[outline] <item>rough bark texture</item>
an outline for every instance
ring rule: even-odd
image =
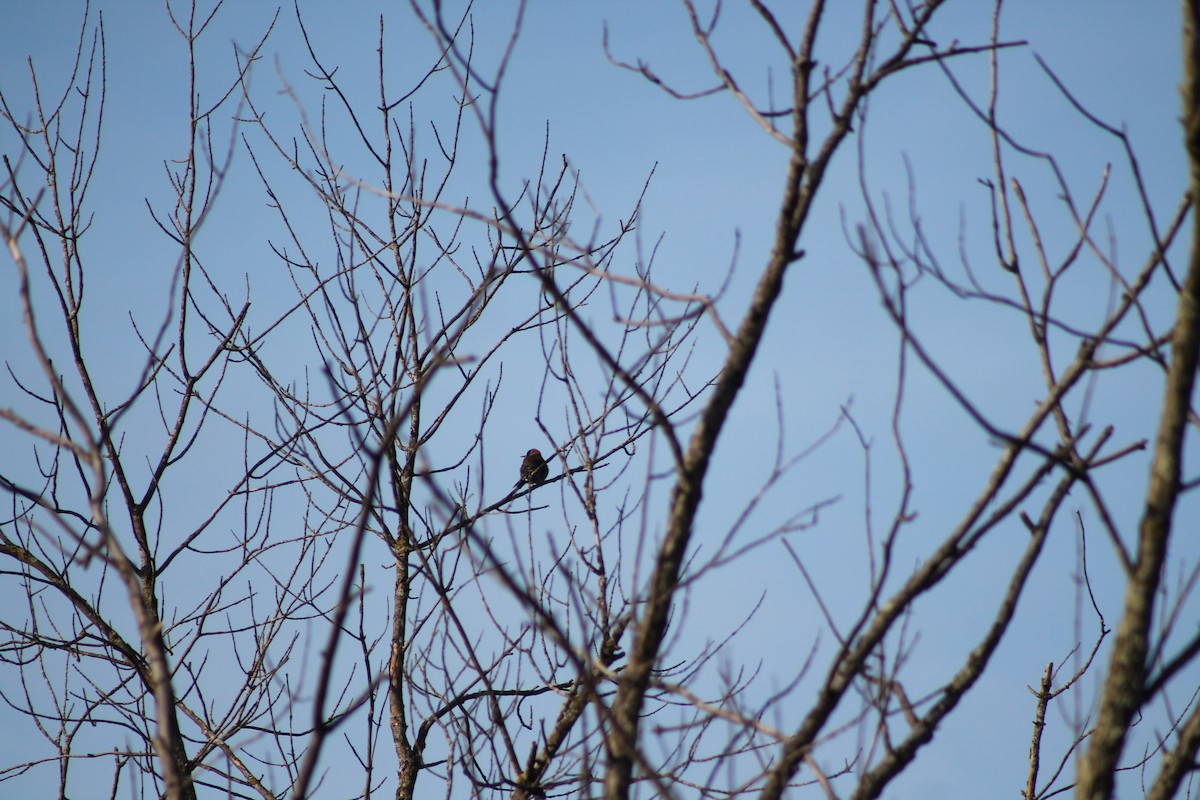
[[[1106,800],[1113,795],[1116,771],[1129,729],[1144,702],[1155,595],[1158,590],[1172,524],[1172,516],[1179,494],[1182,450],[1200,350],[1200,229],[1194,224],[1200,205],[1200,78],[1200,1],[1186,0],[1183,4],[1183,123],[1189,163],[1189,182],[1193,221],[1193,237],[1187,272],[1180,293],[1163,409],[1156,441],[1147,496],[1139,531],[1136,557],[1126,590],[1124,608],[1091,742],[1080,768],[1076,796],[1090,800]]]

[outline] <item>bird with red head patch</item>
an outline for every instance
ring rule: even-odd
[[[520,476],[513,489],[515,489],[525,484],[535,487],[545,482],[549,473],[549,466],[542,456],[539,450],[532,447],[525,455],[520,467]]]

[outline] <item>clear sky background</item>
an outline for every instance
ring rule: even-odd
[[[725,94],[683,103],[607,62],[601,43],[605,25],[614,57],[644,62],[681,89],[700,90],[715,83],[679,5],[671,2],[539,2],[531,2],[501,98],[501,178],[509,191],[536,173],[548,130],[551,161],[566,153],[603,225],[625,218],[652,169],[638,230],[646,254],[655,246],[656,281],[681,290],[718,291],[732,262],[736,275],[718,305],[727,324],[737,324],[770,245],[787,155]],[[795,267],[708,479],[698,548],[713,547],[762,484],[779,437],[773,384],[780,386],[787,453],[798,454],[833,426],[847,403],[873,444],[872,507],[876,526],[887,522],[900,490],[890,431],[898,343],[865,267],[847,247],[844,231],[865,219],[854,147],[839,154],[801,243],[808,255]],[[1179,4],[1018,0],[1004,6],[1002,39],[1027,42],[1002,54],[1000,116],[1025,146],[1054,154],[1079,197],[1089,198],[1112,163],[1111,188],[1101,212],[1120,268],[1132,275],[1149,252],[1146,226],[1119,144],[1073,111],[1034,59],[1039,55],[1083,104],[1106,123],[1127,129],[1156,214],[1165,219],[1179,202],[1186,180],[1179,116]],[[114,394],[135,376],[129,315],[153,320],[178,252],[149,219],[145,199],[168,208],[164,166],[184,153],[186,53],[160,2],[94,2],[91,17],[102,11],[108,56],[108,106],[101,158],[90,197],[96,222],[89,236],[92,357],[111,359]],[[1078,492],[1063,509],[1014,629],[977,691],[887,797],[1015,797],[1024,783],[1034,702],[1029,691],[1049,661],[1062,662],[1076,641],[1091,642],[1090,621],[1076,634],[1077,511],[1090,531],[1099,601],[1111,626],[1120,612],[1119,582],[1086,496]],[[909,197],[944,268],[962,278],[961,253],[990,290],[1012,290],[991,254],[989,196],[977,180],[992,175],[989,137],[936,67],[900,76],[873,102],[863,141],[870,197],[907,220]],[[806,587],[781,547],[772,556],[735,563],[694,590],[676,649],[681,653],[733,631],[765,595],[762,607],[730,646],[733,660],[763,667],[764,687],[788,679],[821,634],[825,654],[832,640]],[[800,464],[754,513],[750,530],[767,530],[804,507],[837,497],[815,526],[791,538],[835,614],[844,620],[860,609],[865,589],[863,452],[844,425],[837,436]],[[1016,314],[957,298],[927,279],[912,294],[914,326],[983,412],[1002,426],[1019,424],[1040,395],[1041,375],[1024,323]],[[902,423],[913,457],[917,517],[900,555],[915,563],[966,510],[1000,452],[942,389],[914,364]],[[404,3],[299,3],[315,49],[369,107],[377,93],[375,71],[379,13],[385,13],[394,86],[418,76],[434,49]],[[1027,533],[1014,521],[1012,530],[992,538],[922,614],[912,694],[935,687],[976,640]],[[236,152],[231,177],[198,245],[236,293],[249,282],[260,321],[276,314],[268,287],[283,285],[268,244],[275,218],[243,152]],[[29,102],[26,57],[32,58],[44,88],[57,95],[74,54],[83,3],[7,0],[0,15],[0,85],[14,110]],[[280,130],[297,110],[279,88],[292,85],[313,120],[319,110],[294,12],[284,7],[252,82]],[[1091,413],[1098,420],[1115,420],[1120,443],[1153,437],[1163,375],[1148,368],[1100,380]],[[762,98],[770,65],[780,99],[787,76],[764,29],[739,2],[730,2],[715,42],[732,72]],[[523,452],[540,436],[529,395],[509,390],[488,436],[488,495],[503,496]],[[275,15],[274,5],[231,3],[218,15],[201,51],[215,74],[199,91],[209,99],[229,73],[235,47],[249,47]],[[1038,211],[1060,223],[1042,230],[1051,247],[1061,249],[1073,234],[1044,164],[1014,158],[1010,163]],[[1139,455],[1103,475],[1121,530],[1133,537],[1148,461]],[[958,0],[937,19],[934,40],[984,43],[991,25],[990,3]],[[1063,311],[1082,327],[1100,322],[1111,287],[1101,266],[1081,267]],[[512,26],[511,4],[482,1],[474,16],[481,63],[493,63]],[[823,58],[834,62],[858,27],[858,4],[832,3]],[[26,364],[16,304],[8,297],[0,313],[0,356],[18,366]],[[486,193],[483,153],[468,148],[456,191],[478,202]],[[954,61],[954,72],[977,101],[985,101],[989,77],[985,56]],[[1192,497],[1176,517],[1183,533],[1171,569],[1195,561],[1197,505]],[[695,375],[720,363],[724,345],[709,329],[699,339]],[[14,747],[25,734],[0,711],[0,750]],[[436,95],[416,101],[417,126],[447,100]],[[1148,301],[1162,323],[1173,304],[1161,286]],[[1061,753],[1067,721],[1055,713],[1046,734]],[[23,446],[12,428],[2,427],[0,454]],[[779,5],[781,19],[795,35],[804,17]],[[2,129],[0,152],[18,151],[12,131]],[[1089,683],[1079,698],[1085,714],[1095,686]],[[522,363],[513,357],[505,369],[520,375]],[[16,402],[3,384],[0,405]],[[1191,602],[1187,628],[1200,616]]]

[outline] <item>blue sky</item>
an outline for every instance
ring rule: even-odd
[[[531,3],[501,97],[501,179],[509,191],[535,172],[549,128],[551,161],[567,153],[603,226],[625,217],[653,168],[638,231],[645,254],[656,246],[656,280],[680,290],[717,291],[733,262],[736,276],[718,306],[727,324],[736,325],[769,248],[787,154],[725,95],[682,103],[607,62],[601,43],[605,24],[614,57],[644,62],[685,90],[709,87],[714,81],[676,3]],[[886,525],[899,489],[890,429],[898,344],[865,268],[846,246],[844,232],[865,218],[853,148],[837,157],[801,243],[808,255],[795,266],[708,480],[699,549],[713,548],[765,477],[778,435],[774,383],[780,384],[788,453],[800,453],[832,426],[847,403],[873,444],[871,507],[875,525]],[[1026,147],[1054,153],[1074,191],[1086,199],[1111,163],[1111,188],[1102,209],[1121,269],[1132,275],[1147,253],[1147,233],[1120,147],[1073,111],[1033,58],[1040,56],[1087,109],[1129,134],[1155,213],[1168,217],[1186,184],[1179,118],[1178,4],[1022,0],[1005,5],[1001,38],[1028,42],[1002,54],[1000,116]],[[144,197],[166,208],[165,166],[185,148],[180,82],[187,76],[185,54],[160,2],[101,3],[108,49],[108,108],[101,160],[91,198],[95,218],[90,283],[94,356],[117,361],[134,346],[127,310],[154,320],[176,252],[148,219]],[[1076,510],[1090,529],[1103,608],[1111,626],[1119,611],[1119,585],[1087,499],[1079,492],[1064,509],[1012,635],[975,695],[888,797],[1012,797],[1022,785],[1033,701],[1027,690],[1047,663],[1065,658],[1074,640]],[[938,71],[932,68],[896,77],[872,105],[864,136],[867,182],[873,201],[908,218],[910,164],[917,212],[944,266],[961,278],[960,251],[991,290],[1012,289],[990,256],[989,199],[977,180],[990,175],[990,139]],[[781,550],[733,564],[689,596],[690,620],[676,646],[684,653],[735,628],[766,591],[764,607],[731,645],[734,657],[784,681],[821,632],[821,617],[789,559]],[[980,408],[1003,426],[1023,421],[1039,396],[1041,372],[1021,319],[978,302],[962,302],[928,280],[912,294],[915,327]],[[797,468],[751,519],[764,530],[807,505],[838,497],[816,526],[792,539],[837,616],[860,609],[865,581],[863,453],[846,428]],[[914,362],[902,424],[916,471],[915,507],[920,514],[901,550],[914,563],[964,511],[994,463],[999,449]],[[368,106],[372,103],[379,13],[386,6],[393,86],[414,79],[432,51],[428,37],[399,4],[300,2],[313,44]],[[270,318],[271,252],[262,231],[276,237],[263,193],[239,151],[230,180],[199,242],[237,293],[248,281],[262,320]],[[930,689],[977,637],[990,608],[975,599],[1003,580],[1024,530],[1014,528],[991,541],[920,617],[919,663],[930,670]],[[32,57],[44,86],[60,93],[82,3],[9,1],[0,35],[0,86],[15,106],[27,100],[26,54]],[[293,12],[285,7],[252,80],[278,128],[294,127],[295,107],[279,88],[294,85],[311,120],[318,113]],[[1092,414],[1112,422],[1122,443],[1152,436],[1162,374],[1145,368],[1101,378]],[[739,3],[731,3],[715,43],[748,88],[762,97],[771,63],[777,93],[784,80],[769,39]],[[210,99],[239,46],[251,44],[275,13],[268,3],[225,7],[204,41],[201,95]],[[520,455],[539,435],[528,395],[511,391],[501,399],[504,423],[488,431],[488,494],[505,489]],[[1042,231],[1052,247],[1062,248],[1072,235],[1044,165],[1014,156],[1008,164],[1039,212],[1060,222]],[[1102,477],[1123,530],[1134,531],[1148,462],[1137,456]],[[1083,264],[1062,312],[1083,326],[1099,323],[1110,287],[1101,266]],[[986,3],[951,2],[931,34],[938,41],[985,42],[991,22]],[[483,3],[475,14],[482,63],[494,58],[512,23],[509,5]],[[987,61],[981,56],[954,61],[953,70],[976,99],[987,97]],[[821,41],[831,62],[858,24],[838,6]],[[4,359],[21,364],[19,316],[6,307],[0,326]],[[699,336],[695,374],[721,363],[723,345],[709,328]],[[415,114],[445,112],[448,92],[418,99]],[[463,178],[459,193],[482,201],[487,184]],[[1159,314],[1170,314],[1171,294],[1156,290],[1150,302]],[[481,152],[467,150],[468,175],[483,173]],[[1180,526],[1193,526],[1197,504],[1191,499],[1178,516]],[[1190,563],[1198,548],[1192,536],[1174,563]],[[114,393],[130,379],[118,366],[109,377]],[[14,430],[0,427],[2,449],[18,446]],[[0,151],[15,152],[13,133],[0,132]],[[557,519],[547,516],[531,524],[550,531]],[[587,311],[604,322],[604,304]],[[1065,736],[1057,718],[1048,736]]]

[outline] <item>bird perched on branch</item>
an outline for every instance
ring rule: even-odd
[[[520,467],[520,477],[514,486],[514,490],[524,484],[534,487],[546,482],[549,472],[549,466],[538,449],[532,448],[526,453]]]

